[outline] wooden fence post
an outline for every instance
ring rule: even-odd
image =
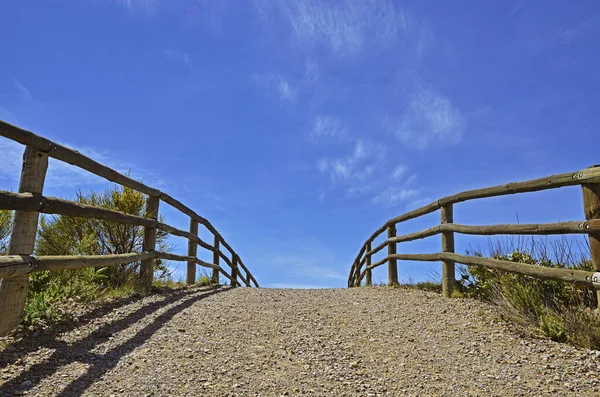
[[[455,262],[444,260],[442,264],[442,293],[444,297],[450,297],[455,285]],[[455,248],[454,245],[454,232],[450,231],[442,232],[442,251],[454,253]],[[449,223],[453,223],[453,204],[446,204],[441,207],[441,224]]]
[[[0,280],[0,335],[5,335],[20,323],[23,313],[28,289],[29,275],[24,275]],[[8,251],[8,255],[31,255],[34,249],[38,223],[39,213],[35,211],[15,211]],[[26,145],[23,157],[21,177],[19,187],[19,193],[25,193],[42,194],[48,163],[48,157],[47,153]]]
[[[366,275],[366,286],[372,286],[372,270],[368,268],[371,264],[371,256],[369,253],[371,250],[371,243],[370,241],[367,245],[366,250],[366,268],[367,266]]]
[[[188,261],[187,265],[186,284],[191,285],[196,282],[196,262],[192,261]],[[197,242],[190,239],[188,241],[188,256],[196,257],[197,253]],[[197,237],[198,234],[198,221],[195,219],[190,217],[190,233]]]
[[[213,252],[213,264],[218,265],[219,267],[220,263],[220,254],[219,256],[220,248],[220,239],[218,235],[215,235],[214,238],[214,245],[213,245],[215,250]],[[213,269],[212,272],[211,283],[214,284],[218,284],[219,282],[219,272],[217,269]]]
[[[398,280],[397,259],[388,259],[388,286],[396,286],[399,284]],[[388,235],[388,239],[396,237],[396,225],[392,224],[387,227]],[[388,245],[388,256],[396,254],[396,243],[391,241]]]
[[[140,281],[143,286],[148,289],[152,286],[153,281],[155,260],[153,257],[142,261],[140,271]],[[145,226],[143,230],[144,234],[142,250],[145,251],[155,251],[157,231],[156,227]],[[156,220],[158,219],[159,203],[160,199],[156,196],[148,196],[146,202],[146,210],[145,217]]]
[[[231,277],[231,285],[232,287],[236,287],[240,285],[238,281],[237,282],[237,277],[239,272],[237,268],[237,254],[233,253],[232,252],[232,256]]]
[[[593,184],[582,184],[582,191],[584,208],[584,212],[586,220],[596,219],[600,219],[600,183],[595,183]],[[591,258],[596,272],[600,272],[600,236],[596,234],[589,234],[589,238]],[[598,306],[600,309],[600,290],[597,290]]]

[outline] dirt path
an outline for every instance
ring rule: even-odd
[[[524,338],[494,320],[494,314],[483,303],[469,300],[446,300],[432,293],[407,289],[363,288],[330,290],[222,289],[213,290],[200,288],[168,295],[153,295],[114,307],[102,316],[85,318],[60,334],[44,332],[16,342],[0,353],[0,396],[22,395],[151,396],[419,396],[587,396],[600,395],[600,352],[582,350],[544,340]]]

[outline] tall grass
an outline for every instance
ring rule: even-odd
[[[594,290],[579,287],[569,283],[537,279],[529,276],[519,275],[481,267],[465,267],[460,265],[459,270],[461,277],[459,287],[461,293],[488,301],[497,306],[503,319],[534,329],[540,334],[560,342],[565,342],[591,349],[600,349],[600,320],[596,309],[598,304],[597,295]],[[467,254],[535,265],[539,266],[594,271],[589,255],[588,239],[563,237],[559,239],[539,238],[505,238],[489,239],[487,249],[476,248],[468,250]]]

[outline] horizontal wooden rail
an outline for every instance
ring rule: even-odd
[[[494,235],[498,234],[511,235],[543,235],[566,234],[583,234],[600,233],[600,220],[594,220],[587,221],[575,221],[554,223],[536,224],[512,224],[490,225],[474,226],[451,223],[441,224],[432,228],[417,232],[403,235],[388,239],[373,249],[366,252],[364,257],[361,262],[361,267],[364,262],[366,257],[377,253],[387,246],[390,242],[394,242],[398,243],[412,241],[440,234],[449,231],[473,235]]]
[[[66,147],[26,130],[22,129],[0,120],[0,135],[12,140],[28,146],[33,147],[48,154],[48,156],[78,167],[108,180],[152,196],[159,196],[161,192],[133,179],[97,162],[75,150]]]
[[[183,213],[198,221],[199,223],[203,225],[214,235],[219,237],[221,243],[225,248],[229,250],[231,254],[235,254],[235,252],[231,246],[227,243],[221,235],[207,219],[199,215],[194,211],[177,200],[173,198],[167,194],[161,192],[160,198],[161,200],[177,209]]]
[[[0,190],[0,209],[34,211],[50,214],[55,214],[92,219],[97,219],[135,226],[155,227],[161,230],[174,235],[187,238],[196,242],[202,247],[213,252],[213,247],[196,236],[187,231],[182,230],[158,221],[140,216],[127,214],[122,212],[100,207],[83,204],[67,200],[57,198],[38,195],[33,195],[29,193],[14,193]]]
[[[152,252],[144,252],[140,253],[135,253],[104,255],[76,256],[40,256],[16,255],[0,256],[0,278],[7,278],[30,273],[35,271],[56,270],[78,269],[90,267],[100,267],[131,263],[147,259],[156,257],[156,253]]]
[[[550,280],[570,282],[587,287],[593,287],[592,278],[593,272],[572,269],[560,268],[553,268],[502,260],[471,256],[467,256],[446,252],[440,252],[429,254],[399,254],[391,255],[380,262],[384,263],[390,259],[420,261],[426,261],[431,262],[447,260],[463,264],[469,266],[481,266],[494,269]],[[368,268],[372,269],[383,264],[378,262],[371,265]],[[359,280],[362,280],[366,273],[366,269],[360,275]]]
[[[583,234],[600,233],[600,220],[592,220],[588,221],[578,221],[538,224],[509,224],[495,225],[475,226],[450,223],[442,224],[426,230],[389,239],[388,242],[405,242],[420,239],[450,231],[463,234],[478,235],[494,235],[498,234],[511,235],[544,235],[567,234]]]
[[[162,252],[156,252],[156,258],[179,261],[194,262],[199,265],[203,267],[220,270],[220,266],[203,261],[197,258],[198,257],[180,255]]]
[[[255,278],[253,276],[248,269],[243,263],[241,259],[240,260],[238,256],[238,262],[239,264],[246,273],[250,280],[254,283],[255,287],[259,288],[259,285]]]

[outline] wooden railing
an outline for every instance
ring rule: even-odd
[[[154,263],[157,258],[187,262],[187,284],[193,284],[196,280],[196,265],[212,269],[212,281],[217,284],[220,273],[234,286],[240,286],[240,280],[248,287],[253,285],[258,288],[258,283],[237,254],[210,222],[171,196],[122,174],[85,156],[78,152],[0,120],[0,135],[25,145],[22,170],[18,194],[0,190],[0,210],[15,210],[8,255],[0,257],[0,334],[4,334],[20,322],[27,294],[28,274],[35,271],[73,269],[124,264],[141,261],[140,276],[142,285],[150,287],[153,281]],[[143,227],[143,239],[142,252],[137,252],[114,255],[72,256],[33,256],[39,213],[53,214],[102,220]],[[75,166],[123,186],[136,190],[147,195],[145,216],[136,216],[108,209],[42,195],[49,156]],[[157,229],[173,235],[187,238],[189,242],[187,256],[155,251]],[[189,231],[179,229],[158,221],[159,201],[169,204],[191,218]],[[198,224],[203,225],[213,236],[212,246],[198,237]],[[197,246],[213,252],[212,264],[197,258]],[[226,272],[220,263],[221,258],[229,267],[230,273]],[[231,258],[222,251],[221,246],[229,251]],[[0,167],[5,154],[0,153]]]
[[[442,261],[442,288],[444,296],[450,296],[455,283],[455,263],[471,266],[481,266],[546,279],[565,281],[596,289],[600,289],[600,166],[593,166],[580,171],[550,176],[545,178],[461,192],[444,198],[389,220],[372,234],[363,245],[351,268],[348,280],[348,287],[360,286],[364,277],[368,286],[372,285],[372,269],[388,263],[388,285],[398,285],[397,260],[424,261]],[[453,204],[476,199],[559,188],[581,184],[586,221],[539,224],[512,224],[477,226],[462,225],[453,223]],[[522,235],[589,234],[591,256],[596,272],[591,272],[561,268],[551,268],[488,258],[459,255],[454,252],[454,233],[477,235],[493,235],[497,234]],[[429,254],[396,253],[396,244],[438,235],[442,236],[441,252]],[[398,236],[395,229],[398,224],[433,212],[439,209],[441,213],[441,224],[426,230]],[[387,247],[387,257],[372,264],[372,256]],[[373,249],[372,245],[373,241],[387,230],[387,239]]]

